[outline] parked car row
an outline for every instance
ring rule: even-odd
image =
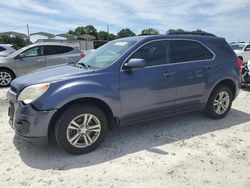
[[[239,58],[239,59],[245,63],[247,63],[250,59],[250,43],[240,42],[239,43],[235,43],[231,44],[231,47]]]
[[[33,142],[38,141],[49,141],[53,136],[61,148],[67,152],[74,154],[81,154],[93,151],[101,144],[107,134],[107,130],[115,127],[178,114],[186,112],[204,110],[209,117],[216,119],[223,118],[229,111],[233,101],[239,93],[240,81],[240,74],[242,63],[224,39],[213,35],[183,34],[171,35],[139,36],[119,39],[109,42],[76,63],[57,66],[36,71],[16,78],[11,84],[11,88],[8,92],[10,125],[18,135]],[[31,57],[34,65],[43,67],[47,65],[55,64],[59,61],[56,48],[54,50],[56,54],[48,54],[48,48],[55,48],[56,45],[46,44],[38,44],[19,51],[9,57],[9,61],[13,62],[11,68],[16,75],[24,74],[26,70],[17,67]],[[74,50],[68,51],[69,47],[64,47],[60,52],[65,53],[65,61],[75,61],[70,58]],[[27,64],[27,68],[32,65]]]
[[[50,42],[42,43],[36,43],[25,47],[12,53],[4,58],[0,58],[0,86],[9,86],[13,79],[19,76],[35,70],[43,68],[60,64],[70,63],[78,61],[84,55],[77,47],[73,47],[69,45],[54,42]]]

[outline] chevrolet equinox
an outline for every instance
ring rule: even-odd
[[[73,64],[67,64],[43,69],[18,77],[11,83],[11,87],[8,92],[10,124],[17,134],[24,138],[34,141],[47,141],[54,137],[60,147],[67,152],[74,154],[83,154],[93,151],[102,143],[108,130],[120,125],[121,126],[192,111],[204,110],[208,116],[214,119],[223,118],[229,111],[233,101],[237,96],[239,91],[241,62],[224,39],[211,34],[205,35],[192,34],[188,33],[178,34],[171,33],[166,35],[139,36],[119,39],[110,42],[99,48],[95,52]]]

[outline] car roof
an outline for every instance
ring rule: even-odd
[[[10,44],[0,44],[0,46],[8,47],[12,47],[12,45]]]
[[[58,42],[36,42],[38,43],[34,43],[29,46],[32,47],[44,45],[53,45],[62,46],[66,46],[74,48],[76,48],[76,46],[69,44],[62,43]]]
[[[224,38],[213,36],[209,36],[199,35],[193,34],[195,35],[189,34],[183,34],[169,35],[164,34],[160,35],[147,35],[137,36],[129,37],[118,39],[116,40],[125,40],[123,39],[130,40],[138,41],[147,40],[152,40],[169,39],[183,39],[200,40],[215,40],[222,39]]]

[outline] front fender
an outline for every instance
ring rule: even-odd
[[[98,83],[91,81],[78,81],[74,82],[66,83],[58,85],[59,84],[51,84],[51,86],[47,92],[41,97],[32,104],[38,109],[41,110],[46,110],[44,111],[51,110],[60,109],[61,107],[70,102],[77,99],[89,98],[98,99],[106,103],[111,109],[114,115],[116,116],[119,112],[120,107],[118,91],[115,89],[119,87],[117,87],[113,85],[102,85]]]

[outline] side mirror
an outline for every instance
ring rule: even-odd
[[[133,69],[142,68],[146,67],[146,63],[144,59],[134,58],[130,59],[127,63],[124,64],[123,69],[125,70],[129,70]]]
[[[21,59],[25,57],[26,56],[22,53],[20,54],[15,58],[20,59]]]

